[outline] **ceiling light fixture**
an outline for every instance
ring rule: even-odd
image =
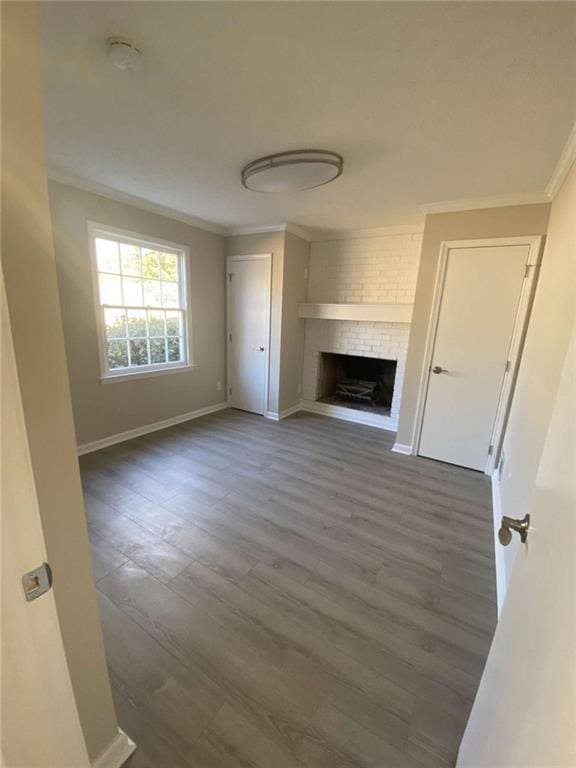
[[[244,187],[252,191],[268,193],[279,192],[290,192],[307,190],[327,184],[340,176],[343,169],[343,157],[334,151],[305,149],[283,152],[263,157],[249,163],[242,170],[242,183]]]
[[[107,41],[108,56],[114,66],[122,70],[135,70],[139,69],[141,62],[142,54],[139,48],[129,41],[124,38],[116,37],[110,37]]]

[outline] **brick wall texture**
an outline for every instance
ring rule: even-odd
[[[422,234],[405,234],[313,243],[311,249],[308,295],[308,303],[413,303],[416,283],[422,238]],[[317,320],[307,319],[303,384],[304,400],[316,400],[320,352],[332,352],[395,360],[397,364],[394,396],[387,426],[393,429],[397,428],[410,327],[409,323],[394,323]]]

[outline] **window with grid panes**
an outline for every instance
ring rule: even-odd
[[[136,236],[121,235],[118,231],[91,227],[92,248],[97,276],[99,325],[103,358],[104,376],[114,376],[130,373],[169,369],[188,365],[185,253],[186,249],[159,243]]]

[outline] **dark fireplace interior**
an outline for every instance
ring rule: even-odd
[[[397,361],[333,353],[321,352],[317,401],[388,416],[390,413],[397,365]]]

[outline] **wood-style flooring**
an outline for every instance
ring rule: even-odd
[[[489,484],[484,475],[432,461],[390,453],[394,434],[302,412],[277,424],[240,411],[228,410],[83,456],[81,466],[106,649],[119,723],[140,747],[127,764],[130,768],[442,768],[453,764],[490,644],[496,620],[494,564]]]

